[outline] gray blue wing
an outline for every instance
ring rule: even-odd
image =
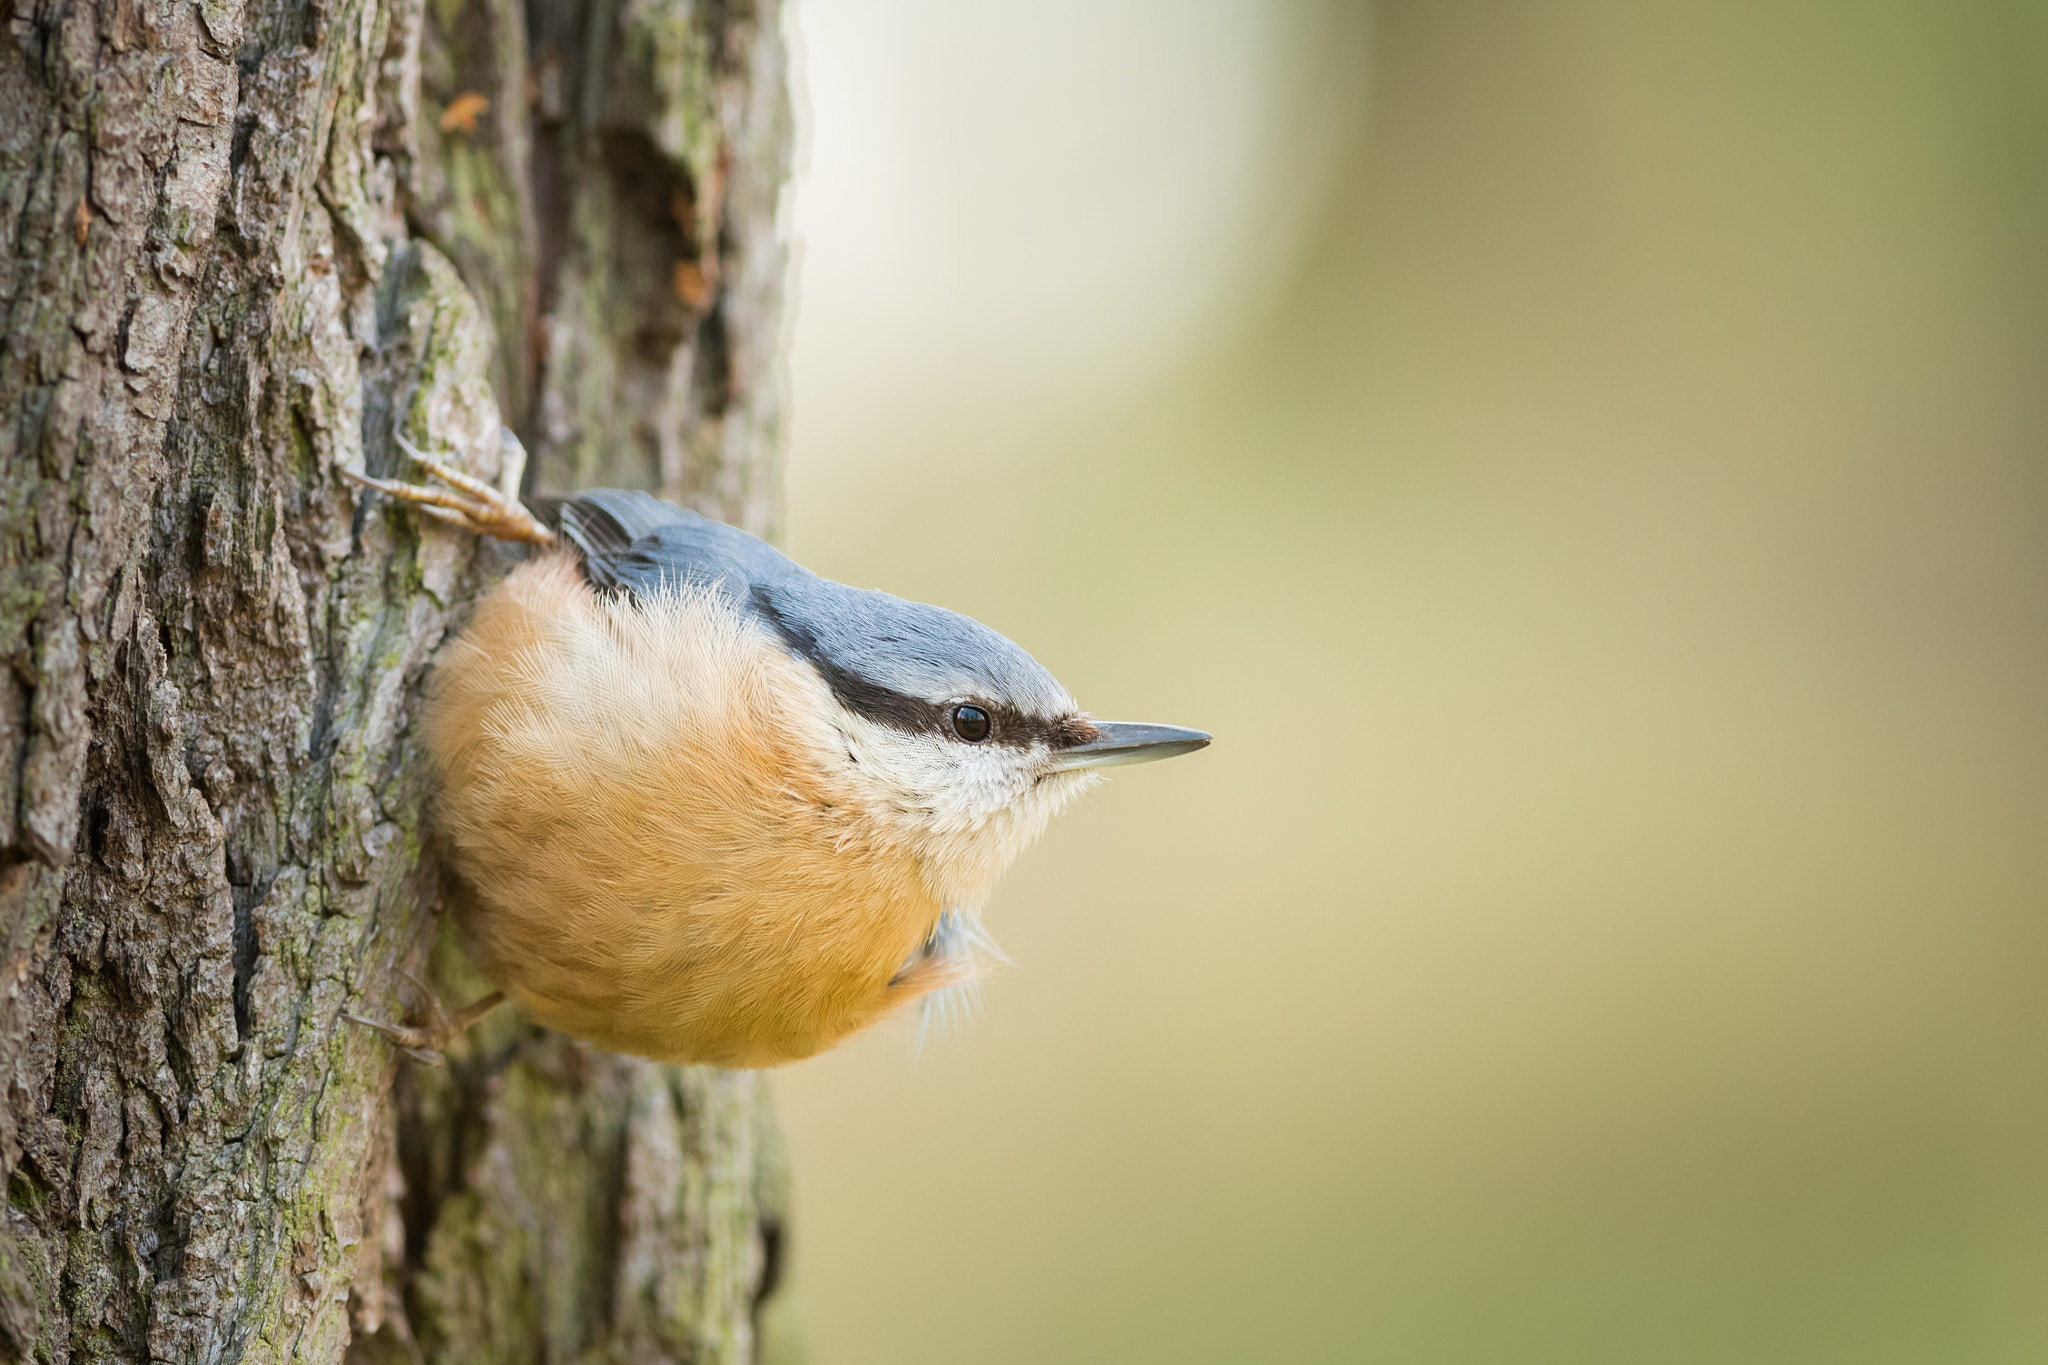
[[[1055,717],[1072,707],[1062,687],[1020,647],[972,619],[944,609],[820,578],[753,536],[639,492],[592,490],[561,503],[557,520],[563,536],[579,553],[588,582],[638,598],[688,583],[716,588],[767,628],[788,650],[814,665],[842,702],[855,711],[906,729],[927,730],[941,725],[945,700],[976,697],[1018,716]]]
[[[644,493],[606,489],[588,491],[564,502],[559,509],[559,531],[580,556],[586,580],[598,588],[619,589],[637,597],[689,581],[722,588],[737,600],[747,602],[755,583],[810,574],[755,537]]]

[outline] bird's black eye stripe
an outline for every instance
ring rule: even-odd
[[[908,734],[953,734],[954,708],[883,687],[841,666],[821,647],[812,633],[777,611],[772,595],[758,584],[750,590],[749,603],[776,632],[790,652],[815,667],[840,703],[855,714]],[[1077,714],[1049,718],[1028,714],[994,700],[973,704],[988,718],[990,727],[985,742],[1021,747],[1040,743],[1056,749],[1092,741],[1098,732],[1085,716]]]
[[[951,714],[951,728],[960,739],[969,743],[980,743],[988,739],[993,729],[990,714],[981,707],[969,703],[954,707]]]

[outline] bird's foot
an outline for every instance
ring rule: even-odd
[[[440,1065],[446,1060],[440,1050],[505,1000],[504,991],[494,991],[470,1004],[452,1012],[445,1010],[432,990],[410,972],[400,972],[421,991],[426,1018],[417,1024],[407,1025],[386,1023],[344,1012],[341,1017],[349,1022],[370,1028],[392,1042],[399,1052],[417,1062],[427,1065]]]
[[[354,482],[420,508],[425,513],[472,532],[502,540],[515,541],[546,547],[557,544],[556,534],[537,520],[518,500],[487,483],[429,457],[400,435],[395,438],[403,450],[428,474],[448,487],[444,488],[376,478],[343,469],[344,476]]]

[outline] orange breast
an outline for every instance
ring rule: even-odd
[[[764,1066],[808,1056],[916,997],[917,987],[890,984],[936,923],[941,908],[912,857],[886,839],[835,783],[819,738],[831,731],[823,685],[715,595],[688,591],[636,605],[595,595],[566,555],[524,565],[487,597],[442,666],[428,716],[428,742],[442,773],[437,818],[473,895],[463,922],[484,966],[520,1005],[546,1024],[618,1052],[735,1066]]]

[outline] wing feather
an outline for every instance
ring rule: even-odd
[[[629,588],[634,586],[620,573],[632,558],[635,544],[656,534],[662,527],[684,524],[695,515],[644,492],[602,489],[586,492],[561,503],[559,510],[559,531],[580,556],[587,581],[600,588]]]

